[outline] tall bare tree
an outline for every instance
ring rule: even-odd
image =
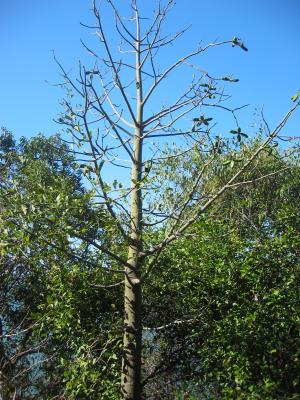
[[[85,241],[97,251],[107,254],[111,262],[101,266],[112,274],[121,274],[125,277],[119,284],[124,284],[124,322],[121,390],[123,400],[136,400],[141,398],[142,387],[147,381],[147,377],[141,377],[142,328],[142,286],[151,279],[151,272],[157,263],[157,259],[168,245],[186,233],[191,225],[226,191],[246,183],[243,179],[243,174],[279,134],[298,105],[297,101],[278,125],[271,131],[266,123],[261,124],[264,138],[248,159],[238,160],[233,147],[228,149],[228,139],[216,135],[213,120],[214,110],[221,110],[231,115],[234,127],[229,136],[235,136],[235,150],[247,135],[240,128],[236,114],[239,109],[227,105],[228,98],[222,85],[238,81],[232,76],[213,77],[198,67],[199,57],[211,48],[227,45],[247,50],[240,38],[206,44],[200,43],[189,52],[163,68],[167,60],[160,55],[187,31],[183,29],[170,35],[164,33],[164,24],[175,0],[158,1],[156,10],[151,19],[146,19],[141,10],[141,2],[133,0],[127,4],[128,18],[124,18],[112,0],[106,0],[100,7],[107,6],[114,19],[115,34],[120,38],[120,46],[116,48],[110,43],[110,38],[106,32],[102,11],[94,0],[93,11],[96,22],[92,25],[82,24],[95,32],[100,49],[81,43],[93,58],[92,66],[87,67],[79,63],[79,77],[75,78],[57,61],[69,92],[64,101],[65,110],[57,121],[66,126],[67,138],[95,194],[95,203],[105,207],[113,220],[123,244],[128,247],[128,257],[103,243],[93,241],[84,234],[78,238]],[[233,168],[226,183],[210,194],[201,190],[209,177],[207,170],[224,155],[240,168]],[[170,178],[175,169],[177,174],[184,175],[184,162],[186,154],[193,155],[201,167],[188,172],[177,186]],[[183,73],[190,70],[193,74],[185,89],[176,94],[185,81]],[[128,172],[131,178],[125,178],[123,183],[110,179],[111,174],[124,176],[123,171]],[[174,91],[169,90],[169,79],[173,76]],[[178,324],[186,321],[174,321]]]

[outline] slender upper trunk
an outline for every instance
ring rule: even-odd
[[[137,99],[136,122],[134,142],[134,160],[132,164],[132,172],[131,177],[132,181],[131,204],[131,224],[130,241],[128,255],[128,264],[131,265],[126,267],[125,282],[124,305],[124,326],[123,347],[122,370],[121,386],[122,396],[124,400],[139,400],[141,396],[141,359],[142,337],[142,323],[141,319],[142,295],[140,276],[141,270],[142,232],[142,196],[140,183],[142,178],[142,149],[143,145],[142,141],[143,129],[143,107],[142,84],[140,66],[140,48],[139,19],[137,11],[136,13],[137,32],[136,47],[136,85]]]

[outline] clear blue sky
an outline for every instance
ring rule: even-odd
[[[190,50],[201,40],[207,42],[217,39],[230,39],[234,36],[241,37],[249,49],[247,53],[229,46],[217,51],[212,51],[200,61],[200,66],[212,73],[223,75],[232,74],[240,79],[239,83],[232,87],[231,91],[234,101],[238,105],[249,103],[253,106],[242,115],[248,125],[252,121],[254,108],[264,106],[267,119],[273,124],[281,118],[291,105],[290,97],[300,88],[300,0],[294,0],[205,0],[178,0],[177,5],[171,13],[168,26],[171,31],[192,23],[192,27],[184,38],[179,43],[175,54],[180,54]],[[87,33],[79,24],[80,21],[92,23],[91,0],[0,0],[0,49],[1,53],[0,76],[0,126],[5,126],[17,136],[33,136],[39,132],[49,135],[57,131],[58,127],[52,120],[61,109],[59,102],[62,92],[57,88],[49,86],[45,81],[60,82],[59,72],[52,58],[51,50],[54,49],[57,56],[67,69],[71,68],[75,70],[78,59],[87,58],[81,47],[79,38],[92,39],[91,33]],[[299,134],[299,112],[289,126],[293,134]],[[139,0],[149,8],[155,4],[156,0]],[[116,4],[124,5],[127,0],[116,0]],[[114,27],[107,20],[108,31]]]

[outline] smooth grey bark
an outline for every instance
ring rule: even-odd
[[[127,264],[131,265],[125,267],[124,311],[123,357],[122,362],[121,389],[123,400],[139,400],[141,395],[141,359],[142,337],[142,320],[141,316],[142,308],[141,271],[142,260],[141,256],[142,248],[142,197],[141,182],[142,178],[143,120],[143,102],[141,70],[140,49],[140,29],[138,12],[136,7],[136,15],[137,37],[135,42],[136,46],[136,92],[137,96],[136,113],[136,125],[134,133],[133,157],[131,178],[132,182],[131,203],[131,226],[130,239]]]

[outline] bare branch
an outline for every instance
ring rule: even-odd
[[[102,24],[101,20],[100,15],[96,7],[95,0],[94,2],[94,14],[98,22],[99,27],[101,35],[100,39],[101,41],[104,45],[105,49],[110,61],[112,68],[114,72],[114,76],[118,87],[123,98],[134,123],[136,126],[137,122],[133,111],[126,94],[125,95],[124,87],[121,82],[119,73],[118,72],[115,66],[107,40],[103,30]]]
[[[165,71],[157,80],[157,81],[153,83],[152,87],[149,90],[144,99],[143,104],[144,105],[146,104],[153,92],[157,87],[175,68],[184,63],[189,59],[207,50],[208,48],[222,45],[227,44],[232,42],[230,41],[225,41],[221,42],[217,42],[209,44],[203,47],[200,47],[194,51],[184,56],[173,64],[167,69]]]
[[[147,255],[153,255],[155,256],[154,260],[156,261],[165,247],[175,240],[191,226],[201,214],[202,214],[222,196],[224,192],[230,188],[235,182],[248,168],[257,158],[259,155],[267,146],[279,133],[285,125],[292,114],[300,104],[298,101],[288,112],[282,120],[269,135],[252,155],[236,173],[228,180],[226,184],[221,187],[203,206],[201,206],[195,211],[194,215],[187,220],[178,228],[178,221],[173,225],[169,233],[164,241],[159,245],[153,249],[144,253]],[[152,262],[146,273],[143,275],[142,280],[144,281],[151,272],[154,267],[154,262]],[[173,231],[177,228],[176,232]]]

